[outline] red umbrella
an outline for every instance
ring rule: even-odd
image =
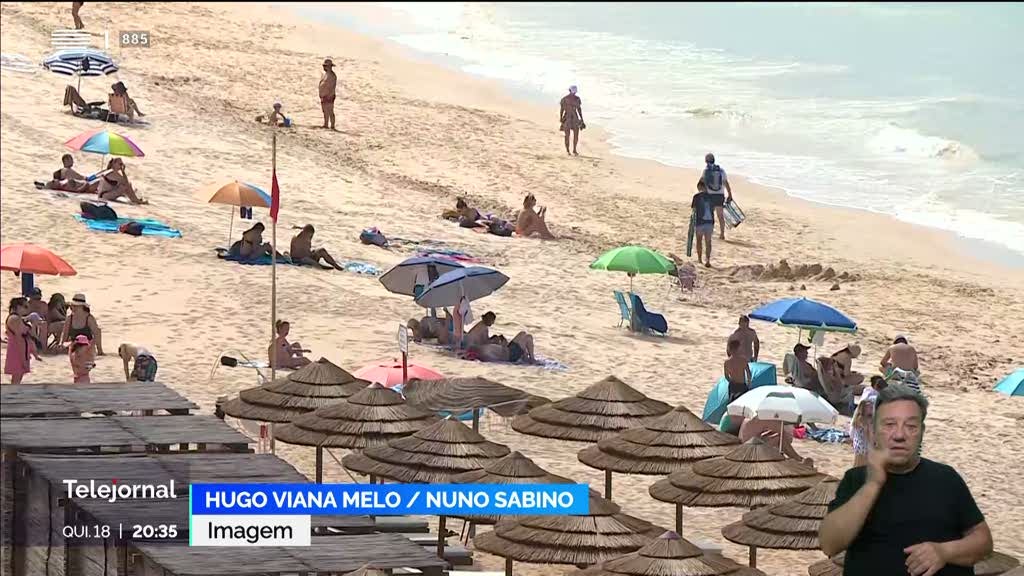
[[[378,383],[389,388],[403,384],[403,371],[401,362],[396,360],[392,362],[366,366],[356,371],[353,375],[360,379]],[[444,379],[443,375],[433,369],[412,363],[408,363],[407,368],[408,379],[435,380]]]
[[[72,276],[78,274],[67,262],[49,250],[33,244],[25,243],[19,243],[0,246],[0,269],[35,274],[65,276]]]

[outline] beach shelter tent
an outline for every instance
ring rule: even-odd
[[[720,432],[700,419],[681,404],[670,412],[658,417],[643,425],[601,440],[596,444],[578,451],[578,459],[587,466],[606,471],[606,495],[611,493],[611,472],[630,474],[665,475],[680,469],[696,461],[724,455],[734,449],[740,442],[736,436]]]
[[[666,532],[655,540],[635,552],[607,560],[595,566],[569,573],[568,576],[756,576],[766,576],[761,570],[745,567],[730,559],[719,555],[709,555],[674,532]]]
[[[506,558],[505,575],[512,576],[513,561],[541,564],[589,565],[598,563],[639,549],[666,531],[648,522],[622,513],[619,506],[591,491],[589,514],[581,516],[561,515],[533,516],[509,516],[498,521],[493,530],[476,536],[473,540],[475,549]]]
[[[1001,381],[997,385],[994,389],[1005,394],[1012,396],[1024,396],[1024,368],[1019,368]]]
[[[760,438],[754,438],[723,456],[700,461],[675,472],[653,484],[649,489],[650,495],[656,500],[676,504],[676,532],[682,533],[682,511],[683,506],[702,507],[736,507],[751,508],[779,503],[815,485],[825,477],[813,468],[787,458],[776,449],[767,445]]]
[[[729,398],[728,381],[722,376],[708,394],[703,412],[702,419],[712,425],[717,426],[726,412]],[[752,362],[749,364],[752,376],[751,388],[777,384],[776,366],[772,364],[761,362]]]

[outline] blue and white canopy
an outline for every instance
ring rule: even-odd
[[[837,310],[826,304],[804,298],[787,298],[765,305],[749,314],[750,318],[763,321],[776,323],[780,325],[818,331],[845,332],[854,332],[858,329],[856,322]]]
[[[416,297],[416,289],[418,285],[424,288],[442,275],[453,270],[464,268],[462,264],[452,260],[433,257],[414,257],[401,262],[383,275],[379,280],[389,292]]]
[[[109,75],[117,72],[118,68],[110,56],[101,51],[90,49],[68,49],[58,51],[43,60],[43,67],[54,73],[67,76],[96,76]]]
[[[496,291],[507,283],[509,279],[506,275],[492,269],[477,266],[456,269],[443,274],[428,286],[415,301],[424,308],[440,308],[457,306],[463,297],[470,301],[482,298]]]

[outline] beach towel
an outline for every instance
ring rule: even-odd
[[[429,257],[446,259],[458,262],[480,263],[480,260],[462,251],[453,249],[430,249],[416,251],[416,257]]]
[[[78,221],[84,223],[91,230],[105,232],[119,232],[120,227],[125,224],[134,223],[141,225],[142,229],[142,235],[147,236],[155,236],[173,238],[178,238],[182,236],[180,231],[170,227],[166,224],[157,220],[149,219],[118,218],[117,220],[95,220],[87,219],[78,214],[73,217]]]
[[[569,366],[557,360],[544,357],[540,355],[535,355],[536,364],[525,364],[506,362],[491,362],[487,364],[500,364],[512,366],[536,367],[550,371],[569,371]],[[449,351],[449,347],[435,343],[421,342],[414,342],[418,345],[440,351]],[[482,362],[473,358],[462,358],[465,360],[477,362]]]
[[[814,430],[807,429],[807,437],[823,443],[850,443],[850,436],[846,431],[834,428],[822,428]]]
[[[264,255],[258,258],[252,259],[243,259],[237,255],[230,254],[229,251],[223,248],[215,249],[218,258],[228,261],[236,262],[245,265],[272,265],[272,258],[268,255]],[[300,264],[291,261],[291,259],[286,257],[282,257],[277,259],[278,264],[299,266]]]
[[[346,271],[365,275],[378,276],[382,273],[381,269],[375,265],[363,262],[356,261],[352,261],[341,264]]]

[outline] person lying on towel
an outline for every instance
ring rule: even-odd
[[[91,181],[73,169],[74,159],[72,155],[68,154],[64,154],[61,159],[63,167],[53,173],[53,178],[47,182],[35,181],[34,183],[37,189],[48,189],[76,193],[96,193],[101,180],[97,178]]]
[[[492,337],[487,343],[469,347],[465,356],[469,359],[475,359],[485,362],[500,362],[533,364],[537,362],[534,352],[534,341],[533,336],[521,330],[510,342],[500,336]]]

